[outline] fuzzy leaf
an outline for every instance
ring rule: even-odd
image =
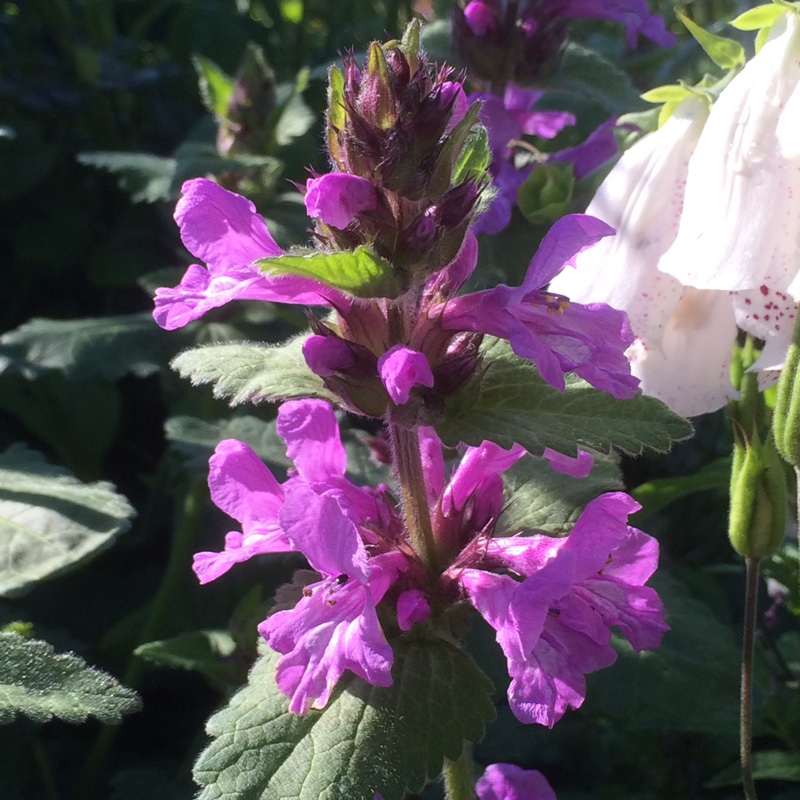
[[[392,299],[402,293],[403,288],[390,263],[372,252],[366,246],[359,246],[354,251],[316,252],[305,255],[289,254],[266,259],[261,259],[255,262],[262,272],[273,275],[297,275],[314,279],[359,298],[387,297]]]
[[[126,499],[115,492],[111,484],[104,482],[82,484],[67,469],[48,465],[42,455],[16,444],[0,456],[0,596],[12,596],[27,590],[39,580],[64,572],[108,546],[118,534],[128,529],[134,511]]]
[[[647,449],[664,452],[675,442],[691,435],[693,429],[687,421],[673,413],[659,400],[641,395],[628,400],[618,400],[609,394],[595,389],[576,376],[567,373],[565,391],[560,391],[546,383],[531,362],[517,356],[505,340],[486,337],[482,350],[483,361],[468,384],[447,402],[443,419],[437,426],[437,431],[445,444],[453,446],[461,442],[476,446],[486,438],[506,448],[517,442],[534,455],[541,455],[547,446],[574,458],[579,448],[609,452],[613,446],[633,456]]]
[[[77,156],[77,160],[82,164],[104,170],[118,176],[118,186],[130,194],[133,201],[150,203],[171,197],[177,163],[176,159],[160,157],[146,153],[100,151],[82,153]]]
[[[438,777],[444,758],[457,759],[466,740],[475,741],[482,736],[484,724],[495,715],[490,698],[492,685],[463,651],[441,640],[407,642],[396,649],[391,688],[373,687],[349,672],[342,678],[326,709],[299,716],[287,712],[288,701],[276,688],[274,674],[278,655],[268,651],[257,661],[247,685],[232,698],[229,705],[209,720],[207,730],[215,739],[200,756],[194,770],[195,779],[204,787],[199,800],[235,797],[239,800],[373,800],[376,791],[386,800],[402,800],[408,792],[419,791],[426,781]]]
[[[452,184],[457,185],[467,180],[478,181],[485,175],[491,160],[491,152],[489,146],[488,133],[484,125],[476,124],[470,129],[465,143],[456,160],[452,177]]]
[[[0,367],[6,365],[20,370],[28,377],[32,377],[44,370],[55,369],[63,371],[70,380],[83,380],[90,377],[101,376],[109,380],[116,380],[128,374],[145,377],[158,371],[175,349],[175,343],[170,344],[169,336],[155,325],[150,312],[102,318],[62,320],[33,319],[16,329],[0,337]]]
[[[19,713],[39,722],[45,722],[55,717],[74,723],[83,722],[90,714],[105,723],[118,724],[122,715],[139,710],[141,705],[138,695],[130,689],[124,687],[108,674],[87,666],[83,660],[74,654],[54,654],[52,646],[45,642],[27,639],[15,633],[0,633],[0,725],[12,722]]]
[[[300,336],[276,346],[253,342],[235,342],[190,349],[177,356],[172,362],[172,366],[182,377],[191,379],[193,385],[214,384],[214,397],[228,400],[232,405],[269,400],[274,401],[307,397],[335,400],[335,396],[326,389],[321,379],[308,368],[301,350],[305,337]]]
[[[547,461],[530,458],[522,459],[503,475],[505,487],[505,504],[496,528],[498,536],[510,536],[524,530],[537,530],[554,535],[563,535],[570,531],[587,503],[602,493],[623,489],[619,466],[615,458],[597,456],[592,472],[585,478],[576,478],[560,473],[553,469]]]

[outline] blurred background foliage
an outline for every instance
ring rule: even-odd
[[[94,558],[0,601],[0,626],[20,619],[59,651],[71,650],[141,692],[144,708],[117,728],[22,720],[0,727],[0,798],[177,800],[194,796],[190,764],[205,742],[203,722],[244,679],[255,652],[255,628],[277,587],[303,562],[290,555],[250,562],[201,590],[189,568],[193,551],[218,548],[231,522],[210,505],[205,486],[207,459],[219,439],[234,436],[250,442],[278,474],[287,464],[269,405],[230,410],[206,388],[193,388],[169,371],[169,358],[191,344],[240,339],[280,341],[306,324],[301,311],[243,303],[217,310],[179,332],[165,333],[150,318],[153,288],[176,283],[189,261],[170,215],[184,178],[208,175],[255,200],[282,246],[306,242],[309,223],[293,183],[326,169],[322,133],[327,67],[348,50],[363,51],[369,41],[399,34],[413,13],[430,19],[425,46],[436,58],[452,58],[447,22],[450,1],[349,0],[0,0],[0,248],[3,280],[0,326],[0,452],[21,441],[84,481],[109,480],[137,511],[131,529]],[[740,797],[737,766],[738,647],[744,573],[726,540],[729,426],[723,412],[697,420],[697,436],[667,456],[623,462],[625,481],[645,506],[635,523],[660,538],[664,567],[657,579],[673,630],[661,651],[636,657],[621,646],[618,664],[591,677],[587,703],[550,731],[518,724],[505,705],[504,669],[489,631],[476,627],[470,646],[497,685],[498,718],[475,753],[479,762],[510,761],[544,770],[562,800],[660,800]],[[573,109],[579,122],[553,142],[553,149],[577,143],[610,115],[647,109],[638,93],[681,78],[692,82],[715,67],[676,21],[672,1],[653,3],[679,38],[676,48],[664,51],[644,42],[628,51],[619,25],[576,22],[570,36],[590,53],[593,67],[560,65],[546,81],[542,107]],[[797,626],[796,549],[787,545],[766,568],[772,594],[763,593],[759,656],[757,764],[765,798],[792,800],[800,790],[800,639]],[[545,228],[518,217],[499,237],[483,238],[480,283],[518,280]],[[716,33],[736,34],[723,24],[751,4],[729,0],[698,0],[680,5],[694,20]],[[373,478],[357,421],[347,419],[354,471],[363,481]],[[597,174],[573,196],[573,210],[582,210],[602,176]],[[248,87],[250,102],[235,108],[235,85]],[[434,785],[424,797],[442,796]]]

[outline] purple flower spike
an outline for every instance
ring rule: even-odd
[[[475,785],[478,800],[556,800],[556,795],[541,772],[534,770],[526,770],[511,764],[500,763],[489,765],[482,776]]]
[[[193,265],[189,267],[180,284],[173,288],[161,288],[156,291],[154,318],[161,327],[173,330],[199,318],[209,311],[237,299],[258,300],[293,304],[324,305],[333,299],[347,302],[339,292],[311,279],[297,276],[266,277],[252,263],[259,259],[278,256],[283,253],[270,234],[263,219],[249,200],[226,190],[208,179],[194,179],[183,184],[183,195],[176,206],[175,217],[180,227],[182,240],[190,252],[207,263],[207,267]]]
[[[607,391],[619,398],[630,398],[635,394],[639,380],[630,375],[630,366],[624,352],[634,339],[625,314],[602,304],[581,305],[539,289],[567,265],[572,264],[578,253],[615,231],[600,220],[584,215],[569,215],[558,220],[549,231],[531,262],[523,284],[515,289],[501,284],[495,288],[452,299],[433,310],[441,312],[441,327],[450,330],[470,330],[508,339],[515,353],[534,362],[545,381],[559,389],[564,389],[564,372],[575,372],[597,388]]]
[[[378,198],[374,184],[366,178],[342,172],[332,172],[309,180],[306,185],[305,204],[309,216],[320,219],[324,224],[343,229],[361,212],[377,208]]]
[[[259,554],[292,550],[293,546],[278,524],[278,513],[284,499],[284,490],[255,452],[246,443],[231,439],[219,443],[209,463],[209,486],[213,502],[222,510],[241,523],[243,531],[227,533],[224,552],[199,552],[194,557],[193,569],[203,585],[225,574],[233,565]]]
[[[336,683],[347,669],[376,686],[391,686],[392,651],[380,627],[375,607],[404,566],[406,558],[398,552],[390,552],[368,558],[357,527],[346,515],[335,498],[298,484],[288,493],[280,514],[281,523],[288,536],[321,575],[322,580],[305,587],[301,598],[293,609],[276,612],[259,625],[259,630],[272,648],[284,655],[278,662],[276,677],[279,689],[290,698],[289,710],[299,714],[325,706]]]
[[[393,347],[381,356],[378,361],[378,370],[382,381],[390,397],[395,404],[400,405],[407,403],[412,389],[419,385],[433,388],[434,378],[429,364],[425,354],[400,344]]]

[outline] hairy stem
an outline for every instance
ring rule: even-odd
[[[475,795],[472,780],[470,747],[465,743],[460,757],[456,761],[444,760],[444,781],[447,800],[475,800]]]
[[[403,509],[410,539],[414,550],[433,575],[437,572],[437,558],[423,473],[417,429],[405,429],[394,423],[390,423],[396,474],[399,484]]]
[[[757,596],[759,569],[759,559],[746,558],[746,597],[744,627],[741,681],[740,728],[740,757],[742,769],[744,793],[746,800],[757,800],[757,796],[752,771],[752,686],[754,642],[757,608]]]

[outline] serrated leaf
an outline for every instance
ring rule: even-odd
[[[289,254],[267,259],[260,259],[255,262],[262,272],[271,275],[296,275],[314,279],[359,298],[397,297],[404,289],[391,264],[363,245],[352,251],[318,252],[301,255]]]
[[[225,119],[227,116],[230,99],[234,89],[234,79],[222,71],[219,66],[209,59],[201,55],[196,54],[192,57],[192,61],[199,78],[200,92],[204,106],[219,120]]]
[[[608,452],[614,447],[632,455],[638,455],[646,449],[664,452],[675,442],[690,436],[693,430],[687,421],[673,413],[659,400],[641,395],[628,400],[618,400],[569,373],[565,375],[566,386],[563,392],[546,383],[531,362],[517,356],[505,340],[486,337],[481,349],[482,361],[468,385],[447,400],[444,417],[435,428],[446,445],[454,446],[460,443],[477,445],[487,438],[507,449],[517,442],[534,455],[542,455],[546,446],[575,458],[578,448]]]
[[[95,319],[52,320],[48,319],[33,319],[16,329],[0,337],[0,368],[10,366],[19,370],[28,377],[33,377],[44,370],[53,369],[61,370],[71,380],[82,380],[99,375],[109,380],[116,380],[128,374],[145,377],[158,371],[176,347],[156,324],[148,312]]]
[[[0,596],[10,596],[22,593],[38,581],[73,568],[109,545],[117,535],[128,529],[134,511],[126,499],[115,492],[111,484],[104,482],[82,484],[67,469],[49,465],[41,455],[17,444],[0,455]]]
[[[587,503],[604,492],[619,490],[623,488],[619,466],[615,458],[597,456],[591,474],[583,478],[575,478],[555,471],[547,461],[530,458],[522,459],[503,475],[505,502],[503,510],[496,527],[497,536],[510,536],[525,530],[536,530],[555,535],[566,534],[571,530]]]
[[[228,400],[232,406],[248,402],[256,403],[265,400],[283,400],[295,398],[313,397],[335,401],[335,396],[325,388],[322,379],[310,370],[306,363],[301,348],[306,336],[298,336],[281,345],[269,345],[252,342],[236,342],[191,349],[180,354],[172,361],[172,366],[182,377],[190,379],[193,385],[213,384],[214,397]]]
[[[0,725],[12,722],[19,713],[40,723],[55,717],[74,723],[83,722],[90,714],[105,723],[118,724],[122,715],[139,710],[141,703],[136,693],[118,683],[112,676],[88,666],[82,659],[73,654],[54,654],[52,647],[45,642],[27,639],[15,633],[0,633]]]
[[[744,12],[729,23],[734,27],[740,30],[755,30],[769,28],[781,14],[786,11],[786,7],[781,4],[772,3],[754,7]]]
[[[278,655],[270,652],[258,659],[247,685],[231,699],[230,705],[209,720],[207,730],[216,740],[200,755],[193,775],[204,788],[199,800],[235,797],[239,800],[373,800],[376,791],[386,800],[402,800],[408,792],[419,791],[426,781],[437,778],[445,758],[454,759],[460,755],[464,741],[475,741],[482,736],[484,724],[494,716],[490,682],[463,651],[441,640],[405,642],[396,648],[392,687],[374,687],[348,672],[340,681],[326,709],[299,716],[288,713],[288,701],[277,689],[274,676]]]
[[[723,69],[730,69],[738,67],[745,63],[745,55],[744,48],[736,41],[728,38],[715,35],[705,30],[679,11],[675,10],[677,15],[706,53],[715,63]]]

